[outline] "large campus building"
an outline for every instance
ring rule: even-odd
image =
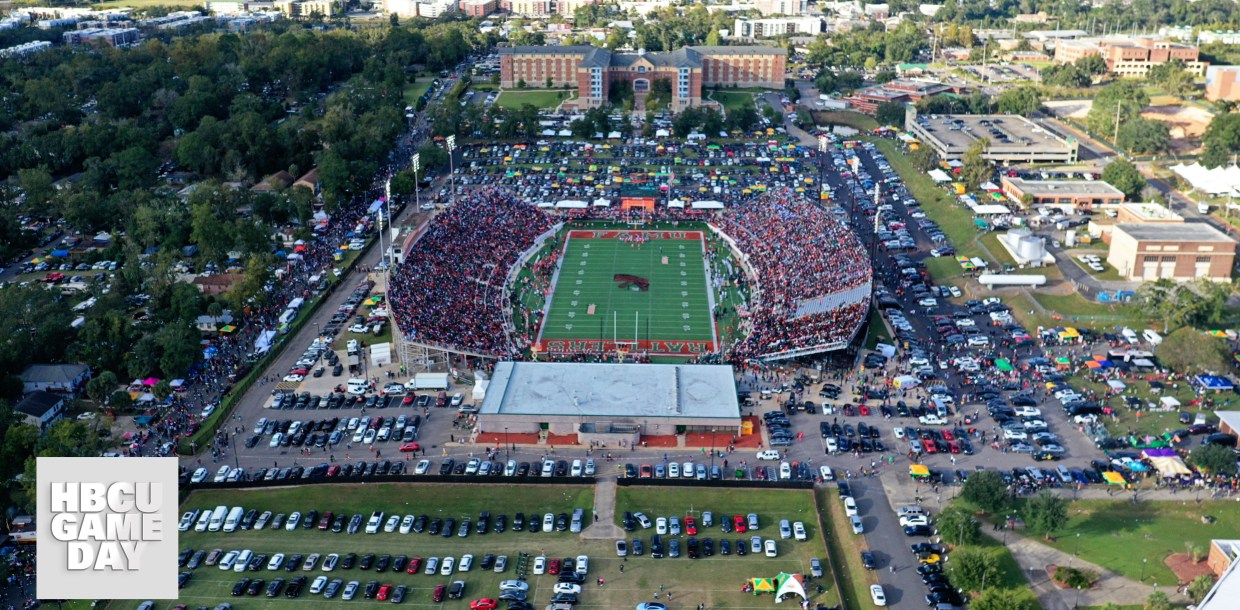
[[[1018,115],[949,115],[919,116],[915,108],[911,106],[906,109],[906,129],[921,142],[935,150],[942,159],[948,161],[961,160],[968,149],[981,139],[988,141],[982,157],[995,164],[1025,163],[1038,164],[1068,164],[1077,162],[1079,144],[1073,137],[1062,138],[1038,124]]]
[[[1165,40],[1146,38],[1100,39],[1061,40],[1055,47],[1055,61],[1061,63],[1071,63],[1088,56],[1099,55],[1105,60],[1110,73],[1123,77],[1146,77],[1152,66],[1175,61],[1183,62],[1186,70],[1197,76],[1203,76],[1208,63],[1200,61],[1200,53],[1197,47]]]
[[[674,112],[702,104],[704,87],[754,87],[782,89],[784,84],[786,49],[761,46],[704,46],[686,47],[670,52],[647,52],[623,53],[586,45],[576,46],[519,46],[500,49],[500,85],[507,89],[519,88],[522,83],[531,88],[571,86],[577,88],[579,108],[599,107],[606,104],[613,84],[619,83],[632,88],[635,93],[649,92],[655,80],[667,80],[671,85],[672,96],[670,107]]]
[[[577,435],[579,444],[595,441],[602,445],[618,447],[622,441],[633,444],[642,435],[668,435],[689,432],[715,432],[740,435],[742,422],[733,368],[726,365],[623,364],[589,363],[500,362],[496,366],[478,414],[479,429],[486,433]]]

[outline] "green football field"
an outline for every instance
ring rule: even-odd
[[[540,333],[540,350],[553,353],[615,351],[615,342],[627,347],[656,354],[688,356],[714,350],[715,336],[701,233],[696,231],[595,231],[569,230],[547,315]],[[623,240],[621,235],[640,235],[650,238],[639,245]],[[617,275],[632,276],[626,280],[616,280]]]

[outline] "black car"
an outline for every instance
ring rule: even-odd
[[[736,541],[735,546],[736,555],[740,556],[744,556],[748,554],[749,543],[742,539]]]
[[[864,568],[872,570],[877,569],[877,561],[875,555],[869,551],[861,551],[860,555],[862,562]]]
[[[452,536],[456,528],[456,520],[452,518],[449,518],[445,520],[442,531],[440,533],[441,537],[447,538]]]
[[[926,595],[926,602],[928,606],[934,607],[940,604],[950,604],[954,606],[961,605],[963,602],[960,595],[954,591],[943,591],[941,592],[932,592]]]
[[[709,538],[705,538],[701,541],[702,547],[702,555],[706,557],[712,557],[715,553],[715,548],[714,539],[707,537]]]
[[[561,583],[582,584],[585,582],[585,576],[574,571],[562,571],[558,576],[557,581]]]
[[[494,521],[493,530],[496,533],[503,533],[507,528],[507,516],[502,514],[496,517]]]
[[[662,558],[664,555],[664,547],[660,536],[656,534],[651,537],[651,545],[650,556],[653,558]],[[690,548],[693,548],[694,539],[690,538]]]
[[[687,542],[687,554],[690,559],[695,559],[699,558],[701,552],[700,547],[700,542],[695,537],[690,537]]]
[[[516,512],[513,518],[512,527],[514,532],[523,530],[525,527],[525,517],[524,513]]]
[[[344,530],[346,523],[346,516],[342,514],[334,517],[331,527],[331,531],[334,533],[340,533]]]
[[[578,595],[570,593],[557,593],[551,597],[551,604],[571,604],[575,605],[578,601]]]
[[[376,555],[372,553],[369,553],[363,556],[362,556],[358,565],[359,569],[364,570],[369,570],[375,564]]]
[[[493,568],[496,562],[496,554],[485,554],[482,558],[480,564],[480,568],[485,570]]]
[[[307,576],[297,576],[291,581],[289,583],[285,591],[285,596],[289,598],[295,598],[299,597],[308,580]]]
[[[398,573],[404,571],[408,561],[408,555],[399,555],[393,558],[391,567],[392,571]]]
[[[284,569],[287,572],[292,572],[300,568],[304,555],[302,554],[292,554],[285,560]],[[293,584],[291,581],[290,586]]]
[[[356,565],[358,557],[357,553],[348,553],[347,555],[343,556],[341,560],[339,565],[340,569],[352,569]]]
[[[352,534],[356,534],[359,530],[362,524],[363,520],[363,516],[360,514],[354,514],[350,520],[347,529],[347,533]]]
[[[253,579],[246,590],[246,595],[251,596],[257,596],[262,592],[266,583],[264,579],[260,578]]]
[[[721,539],[719,542],[719,551],[721,555],[731,555],[732,546],[730,541],[726,539]]]
[[[631,542],[629,547],[629,551],[630,555],[639,556],[643,555],[644,551],[644,547],[642,541],[638,538],[633,538]]]
[[[625,512],[622,521],[623,525],[623,529],[630,532],[636,530],[637,525],[636,520],[633,516],[631,512]]]
[[[283,578],[276,578],[267,585],[265,593],[266,597],[271,598],[277,597],[280,593],[284,586],[285,582]]]
[[[484,511],[480,514],[475,526],[475,530],[477,534],[483,535],[489,533],[491,526],[491,516],[490,512]]]
[[[568,529],[569,516],[565,513],[559,513],[555,519],[555,530],[562,532]]]
[[[447,475],[452,473],[454,467],[455,461],[451,458],[446,458],[441,464],[439,471],[439,475]]]

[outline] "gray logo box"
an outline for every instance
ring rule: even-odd
[[[37,458],[37,594],[40,599],[174,599],[178,597],[177,572],[178,538],[178,464],[176,458],[41,458]]]

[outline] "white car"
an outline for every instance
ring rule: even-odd
[[[899,522],[901,527],[906,527],[922,525],[929,525],[929,520],[927,516],[923,515],[909,515],[900,518]]]
[[[224,482],[228,476],[231,471],[231,467],[226,465],[222,465],[217,471],[213,480],[215,482]]]
[[[304,375],[298,374],[290,374],[283,377],[282,380],[285,382],[300,382],[304,380]]]
[[[676,462],[672,462],[668,464],[668,472],[670,478],[681,478],[681,472],[680,463]]]
[[[791,468],[789,463],[785,461],[786,462],[781,462],[779,469],[779,478],[782,480],[787,480],[791,479]]]
[[[1023,431],[1010,428],[1005,428],[1003,431],[1003,436],[1005,440],[1024,440],[1028,439],[1028,434]]]
[[[679,536],[681,533],[681,525],[678,517],[674,516],[669,518],[668,523],[668,533],[673,536]]]
[[[893,433],[896,439],[900,440],[905,438],[906,434],[904,428],[898,426],[893,429]]]
[[[200,483],[204,481],[209,475],[209,471],[204,467],[200,467],[196,469],[191,479],[191,483]]]
[[[463,555],[459,564],[458,571],[461,572],[467,572],[472,569],[473,559],[474,558],[472,554]]]
[[[656,528],[656,534],[661,535],[667,535],[668,531],[668,523],[667,518],[663,517],[658,517],[656,520],[655,530]]]
[[[478,458],[471,458],[466,466],[465,474],[470,475],[476,475],[481,465],[481,460]]]
[[[545,534],[554,531],[555,517],[553,513],[546,513],[544,516],[542,526],[542,530]]]
[[[682,478],[692,478],[694,475],[694,466],[692,462],[684,462],[681,467]]]
[[[300,522],[301,518],[301,512],[292,512],[289,516],[285,524],[286,531],[295,531]]]
[[[776,543],[773,539],[768,539],[764,541],[764,548],[765,556],[769,558],[773,558],[777,557],[777,550]]]
[[[320,594],[327,583],[329,579],[325,576],[318,576],[313,580],[309,590],[309,594]]]
[[[779,533],[781,539],[787,539],[793,536],[792,534],[790,522],[787,520],[781,520],[779,523]]]
[[[874,605],[881,607],[885,607],[887,603],[882,585],[875,584],[870,586],[870,594]]]
[[[386,533],[392,533],[396,531],[399,526],[401,517],[398,515],[391,515],[387,520],[384,526],[383,531]]]
[[[793,534],[796,541],[807,541],[807,532],[804,523],[799,521],[793,523]]]
[[[404,534],[410,534],[412,526],[415,519],[414,515],[406,515],[401,521],[399,529],[399,533]]]
[[[970,347],[985,347],[989,345],[990,341],[986,336],[980,335],[973,335],[968,338],[967,343]]]
[[[430,468],[430,461],[425,459],[418,462],[415,468],[415,473],[420,475],[427,474]]]
[[[455,566],[455,558],[450,556],[443,558],[440,567],[440,576],[449,576],[453,573]]]
[[[220,570],[227,571],[232,570],[235,562],[240,553],[239,551],[234,550],[226,553],[218,562],[218,567]]]
[[[921,299],[917,302],[919,306],[930,308],[937,307],[938,304],[936,299],[932,297],[927,297]]]
[[[580,575],[585,575],[588,571],[588,556],[584,555],[580,555],[576,557],[575,566],[575,572]]]
[[[328,572],[335,570],[338,565],[340,558],[339,554],[335,553],[331,553],[326,556],[322,565],[322,570]]]
[[[864,531],[863,524],[859,516],[855,516],[850,517],[850,521],[852,529],[855,534],[862,534]]]
[[[285,555],[282,553],[277,553],[271,557],[267,564],[266,569],[270,571],[277,571],[283,566],[285,559]]]
[[[557,583],[553,588],[553,594],[567,594],[580,595],[582,590],[581,586],[576,584],[564,582],[565,583]]]
[[[648,517],[641,512],[637,512],[633,514],[633,515],[642,529],[648,529],[652,527],[652,523]]]
[[[1023,406],[1014,408],[1015,414],[1019,417],[1038,417],[1042,415],[1041,410],[1035,407]]]
[[[383,522],[384,516],[383,512],[374,512],[369,518],[365,527],[365,534],[377,534]]]
[[[821,478],[825,481],[829,481],[834,480],[833,470],[827,465],[821,465],[820,468],[820,474]]]
[[[846,516],[852,517],[858,515],[858,508],[855,501],[853,497],[845,497],[843,500]]]
[[[274,448],[279,447],[284,438],[284,433],[277,432],[273,434],[271,439],[269,443],[269,448]]]
[[[523,581],[517,580],[506,580],[500,582],[499,587],[501,591],[515,590],[518,591],[529,591],[529,584]]]
[[[540,556],[535,558],[532,570],[533,574],[537,575],[541,575],[545,573],[547,560],[546,556]]]
[[[362,439],[362,443],[368,445],[374,444],[376,440],[377,436],[377,430],[373,429],[366,429]]]

